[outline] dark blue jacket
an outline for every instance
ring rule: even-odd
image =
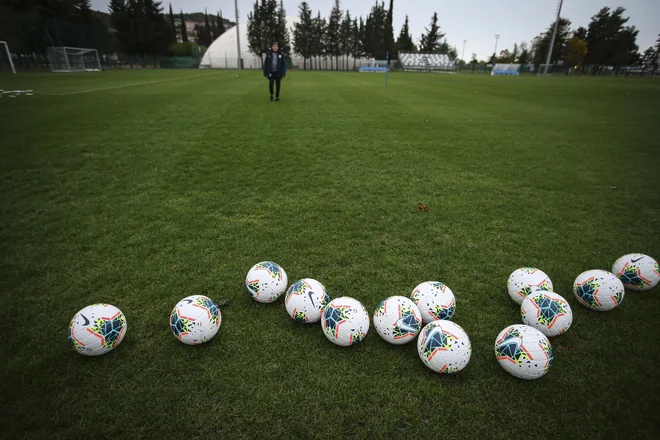
[[[272,56],[278,56],[277,70],[280,78],[284,78],[286,75],[286,66],[285,57],[281,50],[276,53],[275,54],[272,50],[267,53],[264,63],[264,67],[263,71],[266,78],[270,78],[272,70]]]

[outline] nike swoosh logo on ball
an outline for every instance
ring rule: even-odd
[[[634,263],[635,263],[643,259],[645,257],[641,257],[637,259],[631,259],[631,262]]]
[[[87,326],[91,323],[90,322],[85,316],[81,314],[81,316],[85,321],[83,325],[86,326]]]

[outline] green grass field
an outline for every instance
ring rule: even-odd
[[[387,93],[380,74],[293,72],[284,80],[281,103],[269,103],[266,82],[257,72],[117,71],[85,74],[23,74],[0,77],[0,89],[35,89],[35,95],[0,99],[0,287],[2,297],[0,391],[2,438],[69,438],[93,435],[97,438],[389,438],[658,438],[660,397],[660,287],[646,293],[629,292],[621,306],[609,313],[595,313],[579,305],[571,293],[573,279],[585,269],[608,269],[620,255],[639,251],[660,258],[660,82],[648,79],[536,77],[503,78],[463,75],[392,74]],[[290,281],[309,276],[324,283],[332,297],[354,296],[371,312],[388,295],[407,295],[423,280],[440,280],[452,288],[458,300],[455,321],[465,328],[473,345],[472,359],[465,370],[454,376],[433,374],[420,362],[415,345],[390,346],[372,328],[364,343],[346,349],[332,345],[317,326],[304,327],[288,318],[282,300],[270,305],[257,304],[245,293],[244,278],[250,266],[267,259],[284,266]],[[496,362],[492,346],[499,331],[521,319],[519,309],[506,294],[507,275],[522,264],[541,267],[572,305],[575,323],[567,334],[552,340],[556,357],[548,376],[526,383],[506,374]],[[65,338],[69,320],[80,308],[98,301],[114,304],[126,314],[129,328],[125,340],[115,351],[98,359],[76,355]],[[205,346],[185,347],[169,333],[169,313],[178,300],[194,293],[229,299],[218,336]]]

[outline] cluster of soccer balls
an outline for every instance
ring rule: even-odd
[[[496,339],[494,350],[498,361],[504,370],[517,377],[529,380],[544,376],[550,368],[553,358],[553,350],[548,338],[564,334],[572,324],[572,310],[566,299],[554,292],[551,279],[541,269],[526,267],[515,270],[510,276],[507,285],[509,295],[521,308],[521,315],[524,325],[512,325],[502,330]],[[648,290],[656,286],[660,280],[660,269],[655,259],[643,254],[627,254],[615,261],[611,272],[598,269],[585,271],[576,278],[573,285],[573,292],[579,303],[588,308],[598,311],[609,311],[620,305],[624,298],[625,288],[638,291]]]
[[[427,367],[439,373],[455,373],[465,368],[471,358],[471,342],[462,326],[451,321],[456,311],[456,299],[450,288],[441,282],[429,281],[417,285],[409,297],[393,296],[381,301],[372,316],[377,333],[387,342],[398,345],[417,339],[418,354]],[[500,332],[495,341],[495,354],[499,363],[508,373],[523,379],[535,379],[544,375],[552,365],[553,353],[549,338],[565,333],[572,325],[572,312],[567,300],[553,292],[552,281],[542,270],[525,267],[512,272],[507,284],[509,295],[520,306],[523,325],[511,325]],[[330,341],[341,346],[355,345],[365,338],[370,328],[369,314],[359,301],[350,297],[331,298],[322,283],[310,278],[298,280],[288,287],[286,271],[274,262],[261,262],[252,267],[246,276],[246,287],[251,297],[261,303],[272,303],[285,293],[285,307],[290,317],[301,324],[321,323],[323,332]],[[633,290],[649,290],[660,282],[660,270],[655,259],[642,254],[628,254],[614,262],[612,273],[601,270],[591,270],[578,275],[573,288],[577,300],[586,307],[601,311],[611,310],[620,304],[624,296],[624,287]],[[126,335],[127,325],[125,316],[117,307],[107,304],[94,304],[79,311],[70,322],[68,336],[75,350],[82,354],[92,356],[105,354],[118,346]],[[183,299],[175,305],[170,315],[170,329],[177,339],[188,345],[197,345],[211,340],[219,330],[222,318],[218,305],[205,295],[194,295]]]
[[[419,285],[414,289],[409,298],[401,296],[392,296],[380,302],[372,316],[376,331],[387,342],[398,345],[407,343],[418,337],[418,352],[423,362],[430,368],[439,372],[458,372],[467,365],[471,355],[471,345],[468,335],[459,325],[449,321],[453,317],[456,307],[455,297],[450,289],[441,282],[428,281]],[[313,324],[320,321],[323,333],[332,342],[340,346],[350,346],[361,342],[366,336],[370,327],[370,317],[365,307],[356,298],[342,297],[331,300],[326,288],[319,281],[309,278],[298,280],[287,289],[288,281],[286,273],[280,265],[272,262],[262,262],[252,267],[246,278],[246,285],[249,293],[257,302],[272,303],[285,293],[285,306],[289,316],[297,322],[304,324]]]

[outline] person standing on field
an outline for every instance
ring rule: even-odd
[[[286,66],[284,54],[279,51],[279,47],[277,42],[272,42],[271,49],[267,54],[264,64],[264,76],[269,79],[270,102],[274,101],[279,102],[280,91],[281,87],[281,80],[285,78],[286,74]],[[276,87],[275,99],[274,96],[274,84]]]

